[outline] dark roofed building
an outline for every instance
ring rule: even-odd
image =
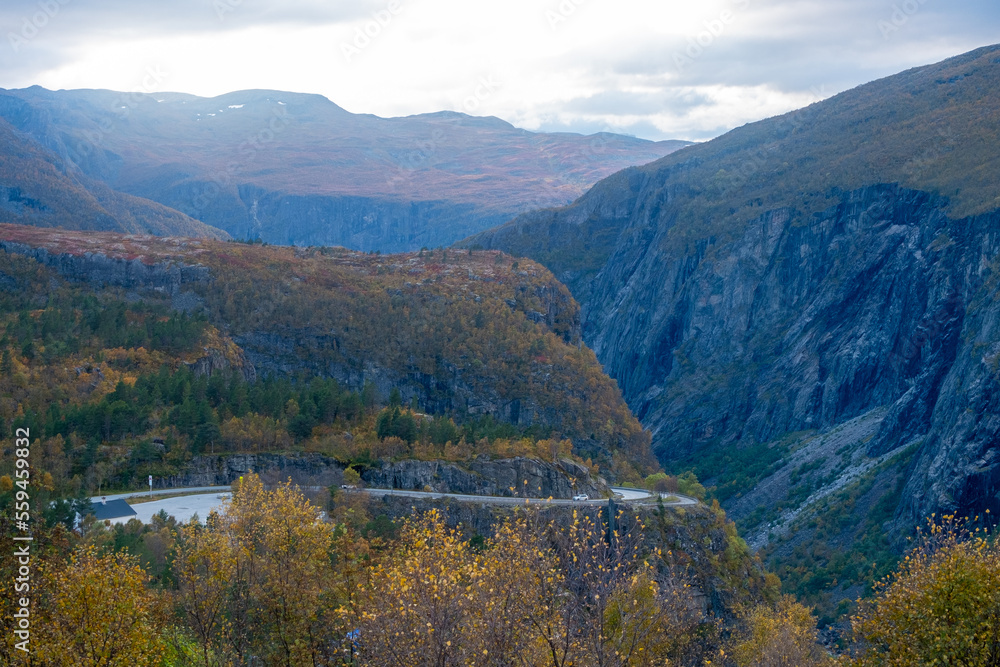
[[[115,500],[93,503],[95,517],[100,521],[109,520],[114,523],[127,521],[138,514],[124,499],[117,499]]]

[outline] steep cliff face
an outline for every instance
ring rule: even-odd
[[[65,252],[51,252],[46,248],[14,241],[0,240],[0,250],[29,257],[71,279],[91,283],[98,288],[109,285],[132,289],[147,289],[176,296],[188,291],[192,283],[208,284],[209,274],[207,267],[175,261],[148,263],[138,257],[130,259],[89,252],[82,255]]]
[[[798,463],[828,473],[827,490],[910,445],[919,448],[895,516],[899,527],[911,527],[932,510],[977,512],[997,505],[996,343],[995,266],[1000,218],[996,189],[1000,48],[990,47],[870,84],[791,114],[749,125],[703,145],[687,148],[654,164],[607,178],[570,207],[525,215],[503,227],[464,241],[538,258],[569,286],[583,306],[583,334],[644,424],[653,431],[655,452],[668,465],[696,465],[706,456],[721,467],[740,468],[765,457],[775,465],[743,477],[740,494],[787,462],[792,448],[821,446],[795,434],[825,432],[865,416],[864,440],[840,444],[843,467],[816,456]],[[701,471],[707,477],[743,474],[720,468]]]
[[[968,301],[968,310],[954,364],[942,382],[939,399],[934,407],[930,432],[914,464],[914,470],[906,486],[901,504],[901,515],[914,520],[943,509],[961,516],[979,514],[988,509],[995,516],[1000,510],[1000,374],[1000,302],[998,298],[998,267],[995,250],[980,257],[981,265],[989,268],[988,277]],[[994,216],[991,236],[996,240],[998,220]]]
[[[973,513],[996,508],[999,474],[993,457],[997,441],[997,324],[995,257],[1000,245],[1000,213],[953,220],[943,213],[940,198],[895,186],[877,186],[845,194],[841,203],[804,223],[790,210],[773,211],[749,223],[743,237],[726,244],[706,243],[681,256],[659,252],[656,237],[647,251],[630,244],[617,250],[605,268],[584,322],[592,345],[640,418],[654,431],[654,450],[666,461],[690,458],[696,451],[713,446],[745,447],[778,440],[791,432],[828,429],[881,407],[886,411],[864,449],[874,459],[917,440],[925,441],[897,516],[911,526],[935,509]]]
[[[680,457],[709,442],[765,442],[788,432],[828,427],[883,405],[892,406],[882,430],[869,447],[873,455],[883,454],[901,441],[926,432],[941,383],[954,361],[968,299],[980,289],[996,239],[991,231],[1000,219],[995,215],[959,220],[948,219],[932,196],[885,185],[848,193],[841,203],[804,223],[787,209],[768,213],[749,223],[743,237],[724,245],[708,243],[680,256],[623,247],[610,260],[585,320],[593,345],[639,416],[654,425],[665,457]],[[612,285],[625,285],[613,295],[606,293]],[[685,429],[672,428],[683,420]]]
[[[246,186],[240,189],[240,199],[248,213],[244,214],[245,224],[227,227],[227,231],[237,238],[251,238],[257,236],[271,243],[307,246],[341,246],[366,251],[378,250],[384,253],[404,252],[422,247],[442,247],[485,228],[501,224],[511,218],[511,211],[486,209],[470,203],[443,200],[415,201],[370,196],[296,195],[266,191],[258,187]]]
[[[379,467],[374,467],[361,474],[365,483],[373,487],[412,490],[428,490],[474,495],[570,499],[574,494],[583,493],[593,498],[608,496],[610,492],[604,479],[592,479],[588,468],[568,459],[552,464],[537,460],[520,458],[493,460],[483,458],[461,465],[436,461],[423,461],[407,460],[391,463],[386,461]]]

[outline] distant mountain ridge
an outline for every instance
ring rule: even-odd
[[[54,154],[0,118],[0,222],[90,230],[107,230],[138,233],[168,234],[214,238],[229,238],[226,232],[206,225],[162,204],[117,191],[100,181],[68,168]]]
[[[50,161],[123,194],[150,200],[239,238],[259,238],[275,244],[338,245],[364,250],[400,251],[445,245],[535,208],[569,203],[601,178],[627,166],[648,163],[690,143],[681,141],[654,142],[606,133],[591,135],[531,133],[496,118],[485,118],[447,111],[392,119],[350,113],[322,96],[263,90],[238,91],[210,99],[179,93],[140,94],[98,90],[50,91],[39,87],[0,91],[0,118],[50,152]]]

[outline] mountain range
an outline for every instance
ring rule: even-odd
[[[446,245],[532,209],[569,203],[599,179],[625,167],[654,160],[690,143],[682,141],[653,142],[615,134],[532,133],[497,119],[446,111],[392,119],[348,112],[322,96],[264,90],[239,91],[213,98],[174,93],[147,94],[94,90],[51,91],[38,87],[0,91],[0,130],[8,147],[0,152],[0,170],[28,178],[5,177],[4,221],[25,224],[73,226],[63,213],[68,199],[98,200],[80,214],[80,228],[261,239],[272,244],[339,245],[366,251],[396,252]]]

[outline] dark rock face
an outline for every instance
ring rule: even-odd
[[[561,460],[555,465],[532,459],[519,458],[496,460],[478,459],[464,466],[445,462],[406,460],[393,463],[384,462],[381,468],[368,469],[361,477],[368,486],[412,490],[424,490],[428,488],[435,491],[479,495],[567,499],[578,493],[584,493],[594,498],[606,496],[609,491],[606,483],[602,479],[591,480],[588,469],[570,460]]]
[[[609,490],[603,479],[592,480],[587,468],[570,460],[562,460],[555,464],[523,458],[496,460],[479,459],[465,465],[439,461],[416,461],[384,462],[380,468],[372,468],[363,472],[362,478],[368,486],[410,490],[424,490],[428,487],[437,492],[448,493],[543,498],[568,498],[577,493],[585,493],[594,498],[608,496]],[[242,476],[254,473],[271,483],[281,483],[289,479],[302,486],[328,486],[342,484],[344,465],[334,459],[315,453],[273,454],[204,455],[193,458],[186,466],[183,473],[167,478],[162,486],[167,488],[197,486],[229,485]]]
[[[290,479],[297,484],[307,486],[322,486],[339,485],[343,479],[343,466],[333,459],[315,453],[294,455],[272,454],[246,454],[218,456],[204,455],[193,458],[185,467],[184,471],[165,480],[163,486],[167,488],[178,488],[194,486],[230,485],[244,475],[252,473],[258,474],[268,483],[281,483]]]
[[[965,255],[991,251],[982,247],[989,221],[950,221],[938,211],[931,196],[884,185],[847,194],[840,205],[806,222],[787,209],[770,212],[749,224],[741,239],[721,247],[709,242],[681,256],[670,256],[629,240],[620,244],[594,284],[594,295],[585,310],[585,335],[637,414],[661,436],[660,452],[666,457],[683,456],[710,440],[764,442],[789,431],[828,427],[884,404],[893,406],[884,429],[870,446],[872,454],[884,453],[904,439],[926,432],[941,383],[953,361],[969,294],[980,287],[974,275],[966,275]]]
[[[187,179],[157,195],[159,201],[190,216],[209,221],[235,238],[258,238],[271,244],[309,246],[341,246],[364,251],[403,252],[424,247],[433,248],[449,244],[456,239],[507,221],[512,215],[511,211],[493,211],[468,203],[444,201],[410,201],[355,195],[301,195],[270,191],[251,185],[241,185],[237,192],[222,192],[203,203],[203,192],[212,191],[214,183]]]
[[[216,373],[223,372],[229,369],[233,369],[240,373],[246,382],[254,382],[257,377],[256,369],[253,364],[249,362],[244,354],[238,348],[234,351],[235,359],[229,359],[220,349],[205,348],[205,355],[193,362],[186,364],[195,375],[211,376]]]
[[[1000,510],[1000,380],[1000,303],[998,297],[995,251],[981,254],[982,265],[965,267],[970,272],[982,271],[989,277],[971,299],[954,364],[943,380],[938,400],[933,410],[931,427],[904,492],[898,516],[916,521],[934,511],[952,512],[960,516],[974,516],[988,510],[995,517]]]
[[[619,385],[629,405],[654,436],[653,447],[663,462],[686,457],[708,445],[764,443],[804,429],[827,429],[882,406],[888,412],[867,448],[874,458],[908,443],[924,442],[896,516],[901,526],[912,526],[932,511],[978,512],[996,506],[1000,480],[1000,375],[1000,306],[996,302],[1000,212],[955,220],[944,214],[945,200],[928,193],[882,184],[843,194],[839,204],[808,219],[790,208],[770,211],[753,220],[729,243],[707,238],[689,243],[682,252],[666,240],[672,226],[648,214],[641,185],[630,190],[634,214],[622,224],[608,260],[592,279],[570,283],[582,300],[584,338]],[[602,190],[596,188],[575,207],[556,212],[553,227],[600,216]],[[620,188],[607,196],[624,197]]]
[[[414,202],[356,196],[291,196],[247,187],[241,190],[244,207],[243,224],[225,228],[236,238],[259,237],[263,240],[274,244],[309,246],[342,246],[365,251],[378,250],[385,253],[403,252],[422,247],[432,248],[447,245],[456,239],[505,222],[510,218],[510,212],[484,210],[471,204],[445,201],[422,201]]]
[[[181,305],[195,295],[186,298],[184,286],[191,283],[207,283],[209,279],[208,267],[197,265],[189,265],[177,262],[167,262],[148,264],[138,259],[129,261],[90,253],[79,255],[51,253],[44,248],[37,248],[14,242],[0,240],[0,250],[33,258],[41,264],[52,268],[69,279],[89,282],[98,287],[106,284],[132,289],[142,288],[155,290],[181,299]],[[179,308],[186,311],[190,308]]]
[[[748,225],[742,238],[721,248],[709,242],[673,258],[629,240],[621,243],[595,282],[593,299],[585,306],[585,335],[637,414],[654,433],[654,446],[664,460],[685,455],[711,442],[766,442],[793,431],[830,428],[881,405],[889,412],[867,450],[874,457],[921,437],[927,441],[897,516],[911,524],[933,510],[977,511],[994,504],[1000,475],[993,460],[999,424],[996,414],[997,375],[989,369],[998,354],[992,266],[999,244],[1000,213],[952,221],[940,211],[942,202],[931,195],[892,186],[877,186],[845,194],[841,204],[806,222],[787,209],[770,212]]]

